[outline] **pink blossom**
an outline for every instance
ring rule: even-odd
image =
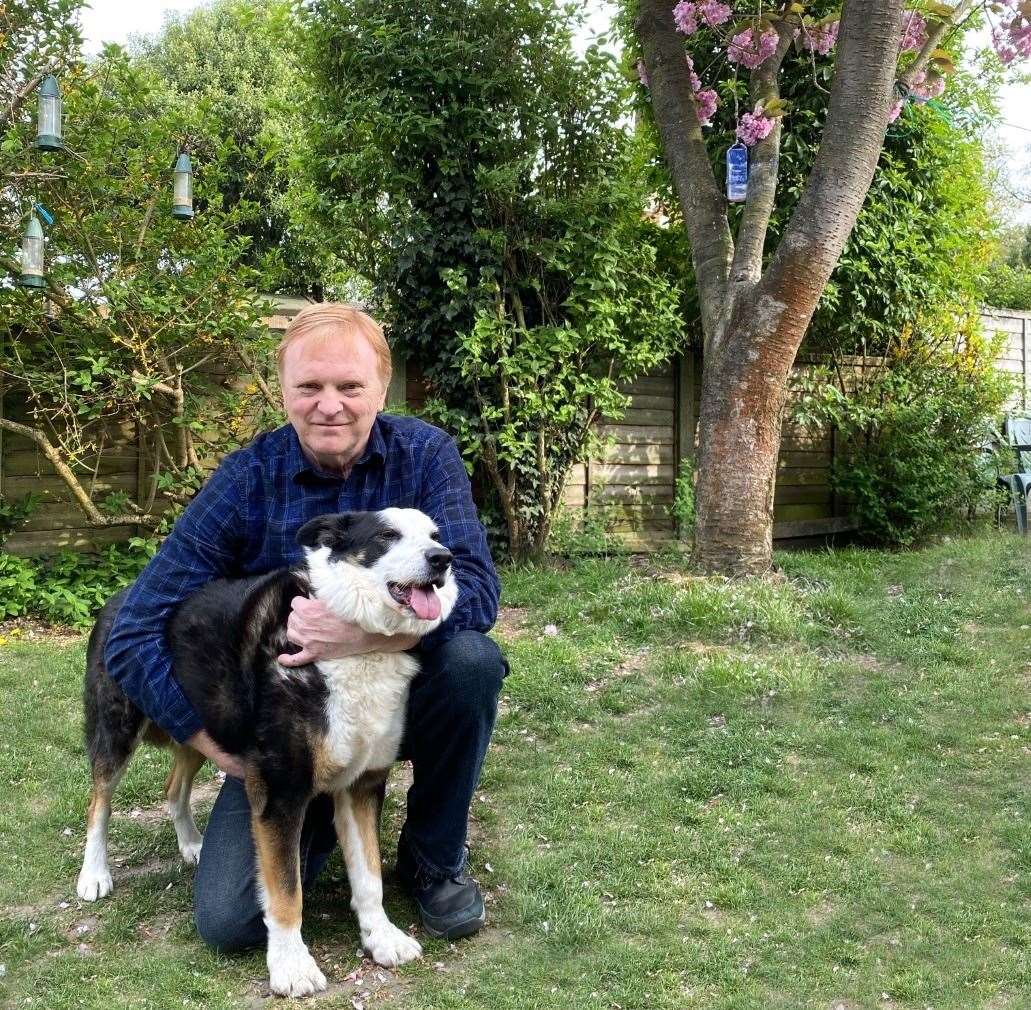
[[[1031,21],[1023,20],[1022,15],[1018,13],[1007,25],[993,29],[992,37],[994,46],[1001,61],[1007,65],[1019,58],[1031,58]]]
[[[715,112],[718,105],[718,98],[714,89],[706,89],[704,90],[696,90],[694,96],[696,107],[696,111],[700,125],[706,127],[711,125],[711,119]]]
[[[922,15],[913,10],[904,12],[902,20],[902,34],[899,48],[903,52],[918,52],[923,46],[927,39],[927,33],[926,22]]]
[[[641,84],[646,88],[650,88],[650,81],[646,66],[643,59],[638,59],[636,62],[636,71]]]
[[[821,55],[825,55],[829,53],[836,43],[839,29],[839,21],[829,23],[811,28],[804,36],[803,43],[806,48]]]
[[[890,124],[896,121],[901,113],[905,102],[904,98],[900,97],[893,102],[889,110],[887,122]]]
[[[1008,66],[1017,56],[1016,50],[1009,46],[994,39],[996,52],[1000,60],[1003,64]]]
[[[693,61],[690,54],[686,54],[685,58],[689,69],[690,79],[692,90],[695,92],[699,91],[701,87],[701,83],[700,78],[696,72],[694,66]]]
[[[732,16],[732,8],[719,0],[703,0],[698,5],[698,9],[705,24],[711,27],[715,27],[726,22]]]
[[[728,60],[739,63],[749,69],[755,69],[768,59],[776,50],[778,42],[778,36],[776,30],[770,28],[758,36],[753,29],[749,29],[733,37],[728,48]]]
[[[750,147],[769,136],[773,129],[774,123],[773,119],[765,116],[762,103],[756,103],[753,113],[744,113],[739,122],[736,129],[736,136],[741,142]]]
[[[691,86],[694,95],[696,111],[700,125],[704,127],[711,125],[711,119],[718,105],[718,97],[715,91],[711,89],[702,90],[701,81],[695,70],[691,54],[686,54],[685,58],[689,69]]]
[[[929,75],[926,71],[922,72],[915,76],[909,86],[909,95],[915,101],[922,104],[933,98],[939,97],[945,90],[945,80],[941,75],[933,73]]]
[[[682,0],[674,7],[672,12],[675,26],[678,31],[686,35],[694,34],[698,28],[698,9],[695,3]]]

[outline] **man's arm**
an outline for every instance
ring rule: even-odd
[[[423,491],[418,507],[437,523],[442,543],[453,553],[452,569],[459,591],[455,606],[447,621],[420,641],[423,647],[435,648],[462,630],[488,631],[496,621],[500,592],[500,583],[487,545],[486,534],[473,501],[470,481],[457,446],[452,438],[446,437],[426,467]]]
[[[191,741],[203,729],[201,720],[172,675],[172,658],[165,639],[166,624],[175,607],[190,594],[215,578],[235,573],[245,529],[247,493],[245,473],[235,453],[224,460],[179,519],[174,528],[132,587],[116,618],[105,647],[105,667],[127,696],[153,721],[179,742]],[[198,748],[221,764],[210,750],[214,743],[205,735],[197,738]]]
[[[345,621],[333,613],[319,600],[298,596],[293,598],[287,626],[288,641],[303,646],[299,652],[279,654],[278,663],[291,669],[324,659],[336,659],[373,652],[387,653],[405,651],[414,647],[420,640],[419,636],[402,634],[390,636],[365,631],[353,622]]]

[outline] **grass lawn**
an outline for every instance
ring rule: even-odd
[[[1031,552],[1009,535],[987,533],[903,554],[857,551],[780,556],[784,580],[735,584],[686,576],[674,559],[586,561],[568,568],[506,572],[503,619],[497,633],[512,661],[495,741],[474,803],[473,868],[488,892],[490,928],[454,946],[425,941],[426,959],[393,974],[361,961],[340,859],[306,901],[305,933],[332,986],[316,1003],[324,1007],[475,1008],[846,1008],[1025,1008],[1031,1005],[1031,836],[1028,805],[1031,746]],[[230,958],[210,954],[195,937],[190,913],[192,872],[179,864],[172,828],[156,807],[165,773],[165,755],[141,750],[117,795],[112,830],[116,893],[93,907],[76,900],[74,886],[83,844],[87,771],[81,740],[82,639],[55,638],[0,646],[4,726],[0,738],[0,1004],[43,1007],[213,1007],[264,1005],[264,954]],[[388,800],[384,850],[390,867],[403,789],[396,784]],[[402,927],[413,921],[413,908],[390,884],[387,909]],[[207,770],[201,776],[200,824],[214,785]]]

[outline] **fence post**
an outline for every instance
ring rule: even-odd
[[[1028,375],[1027,332],[1027,324],[1028,320],[1026,315],[1021,317],[1022,325],[1022,371],[1021,404],[1022,410],[1026,411],[1027,407]]]

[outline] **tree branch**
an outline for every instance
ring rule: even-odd
[[[15,94],[8,107],[0,117],[0,132],[5,131],[16,115],[19,109],[51,70],[46,70],[39,73],[25,83]]]
[[[134,247],[133,258],[133,262],[138,261],[141,253],[146,234],[152,220],[158,197],[155,193],[148,203],[142,224]]]
[[[281,400],[275,395],[248,352],[234,339],[230,342],[233,350],[253,377],[256,385],[261,392],[268,405],[274,410],[279,410],[282,405]]]
[[[92,527],[104,528],[122,525],[139,525],[154,529],[159,523],[159,517],[133,513],[127,515],[105,516],[98,509],[44,432],[5,418],[0,418],[0,427],[30,440],[36,443],[69,489]]]
[[[792,360],[817,303],[855,223],[870,186],[882,148],[898,58],[902,0],[847,0],[842,11],[833,84],[822,141],[804,190],[770,264],[750,301],[749,311],[763,322],[769,352],[785,360]]]
[[[756,145],[750,159],[747,197],[737,233],[724,319],[729,319],[734,303],[761,278],[766,233],[775,206],[779,169],[779,153],[783,118],[774,117],[774,126],[769,136]],[[760,101],[768,101],[779,97],[779,73],[784,58],[793,43],[793,32],[797,25],[797,18],[777,21],[774,26],[779,36],[778,47],[774,54],[752,72],[750,89],[753,106]]]
[[[682,40],[675,30],[670,0],[643,0],[634,26],[642,45],[645,65],[649,75],[651,103],[684,218],[692,253],[692,260],[699,290],[703,332],[707,344],[717,329],[733,254],[733,242],[727,217],[725,198],[713,172],[699,122]]]
[[[935,22],[933,27],[928,32],[927,38],[913,62],[904,72],[899,79],[899,85],[907,94],[913,86],[915,80],[925,69],[932,54],[947,31],[955,26],[967,9],[972,6],[973,0],[960,0],[949,19]]]

